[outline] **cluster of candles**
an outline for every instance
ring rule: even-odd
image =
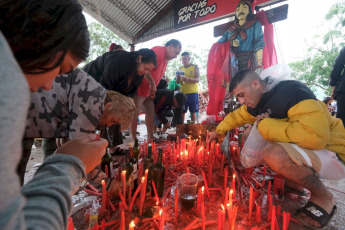
[[[206,142],[206,146],[202,143],[201,138],[196,140],[188,139],[179,139],[175,142],[168,142],[163,152],[162,162],[167,165],[181,165],[185,172],[189,172],[188,164],[195,169],[200,169],[204,182],[204,186],[198,190],[197,203],[196,210],[199,217],[196,218],[183,228],[184,230],[193,229],[200,227],[204,230],[209,225],[218,224],[218,229],[225,229],[226,215],[227,214],[229,229],[234,229],[236,224],[236,219],[240,203],[236,198],[236,187],[243,202],[243,195],[240,186],[239,176],[249,188],[248,213],[248,220],[251,220],[255,216],[257,226],[251,229],[263,229],[271,226],[271,230],[275,229],[279,229],[277,222],[277,216],[283,216],[283,230],[288,229],[290,219],[293,220],[288,212],[281,212],[281,207],[273,205],[271,191],[271,181],[268,182],[267,200],[268,204],[268,224],[261,226],[261,208],[259,204],[255,205],[255,195],[252,184],[246,182],[245,178],[241,175],[237,175],[234,166],[239,157],[240,151],[243,144],[243,139],[240,145],[234,145],[230,147],[231,161],[233,170],[231,187],[228,186],[228,167],[223,168],[225,157],[221,153],[219,145],[214,142],[208,142],[209,134],[207,131]],[[120,213],[120,220],[111,221],[106,224],[104,217],[100,226],[94,229],[105,229],[106,226],[114,225],[113,229],[120,227],[121,230],[125,230],[127,225],[131,230],[141,221],[140,229],[149,229],[149,224],[153,223],[157,229],[164,229],[166,211],[172,207],[168,206],[163,208],[165,201],[170,194],[171,187],[165,188],[165,192],[161,200],[158,196],[154,182],[152,184],[158,208],[156,214],[151,218],[142,219],[136,218],[126,225],[126,221],[125,214],[131,214],[135,200],[138,196],[138,214],[142,217],[144,204],[146,197],[146,193],[148,170],[143,171],[143,162],[139,162],[138,178],[141,178],[140,183],[131,198],[132,193],[131,188],[127,189],[126,183],[126,171],[121,171],[121,181],[123,185],[122,193],[119,194],[120,198],[119,207]],[[205,214],[205,194],[209,199],[211,191],[220,191],[223,195],[219,206],[217,220],[206,221]],[[115,211],[115,207],[111,202],[106,188],[105,181],[102,181],[102,194],[94,190],[92,194],[102,196],[100,214],[103,218],[109,210]],[[224,181],[222,187],[213,187],[212,178],[213,166],[215,162],[220,163],[221,172],[224,177]],[[178,223],[179,211],[179,190],[178,185],[174,191],[175,195],[174,204],[175,222]],[[145,141],[140,147],[141,159],[148,153],[148,145]],[[177,179],[179,177],[167,166],[165,176],[169,173]],[[152,143],[153,157],[157,157],[156,150],[156,143]],[[233,140],[238,137],[238,130],[229,137]],[[262,189],[265,183],[264,179],[260,184]],[[204,169],[207,169],[207,174],[205,175]],[[252,214],[255,206],[255,214]],[[201,217],[201,223],[198,223]]]

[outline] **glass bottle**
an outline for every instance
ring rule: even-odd
[[[108,177],[113,178],[114,175],[113,170],[113,161],[112,156],[108,153],[108,149],[107,147],[105,155],[102,157],[101,164],[101,170],[107,174],[106,170],[104,169],[107,167],[105,167],[107,164],[108,172]]]
[[[137,164],[139,161],[140,148],[138,143],[138,139],[136,139],[135,142],[133,149],[133,156],[136,160]]]
[[[129,151],[127,150],[125,154],[125,162],[121,165],[121,169],[122,171],[126,171],[126,178],[127,182],[131,184],[131,181],[129,181],[130,177],[133,181],[132,174],[133,170],[133,166],[132,164],[129,160]]]
[[[152,171],[153,178],[157,191],[159,197],[162,197],[163,195],[164,189],[165,171],[165,167],[162,163],[163,149],[159,148],[159,152],[157,161],[154,165]]]
[[[148,170],[151,165],[151,168],[154,161],[152,154],[152,145],[150,142],[148,145],[148,152],[144,159],[144,173],[147,168]]]
[[[154,160],[152,154],[152,145],[150,142],[148,145],[148,152],[144,159],[144,173],[148,168],[148,174],[146,188],[146,197],[149,197],[153,195],[154,193],[152,186],[152,179],[153,173],[152,175],[153,164]]]
[[[138,166],[137,162],[138,162],[134,156],[134,149],[130,144],[130,152],[131,154],[129,162],[132,163],[133,169],[133,174],[132,172],[133,180],[133,191],[132,189],[133,193],[134,193],[138,186]]]

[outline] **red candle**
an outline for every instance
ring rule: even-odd
[[[108,165],[105,165],[105,172],[107,177],[109,177],[109,174]]]
[[[130,203],[129,210],[131,213],[133,205],[136,198],[140,190],[141,190],[142,184],[140,184],[134,194],[132,199]],[[140,201],[141,203],[141,199],[140,197]]]
[[[197,213],[199,214],[201,207],[201,189],[198,189],[198,193],[197,204]]]
[[[268,200],[269,198],[269,208],[268,217],[268,221],[272,220],[271,219],[272,209],[272,197],[270,194]]]
[[[158,195],[154,181],[152,181],[152,186],[154,191],[155,197],[157,202],[159,203],[159,199]]]
[[[224,197],[224,204],[227,204],[228,202],[229,192],[229,188],[228,186],[225,190]]]
[[[268,182],[267,195],[267,199],[268,199],[270,195],[271,185],[271,181]]]
[[[133,220],[132,220],[129,226],[129,230],[134,230],[135,226],[135,224]]]
[[[256,205],[256,222],[259,226],[261,223],[261,209],[259,205]]]
[[[176,187],[175,192],[175,219],[177,222],[178,214],[178,187]]]
[[[204,185],[201,190],[201,207],[202,223],[202,230],[205,230],[205,216],[204,201]]]
[[[122,203],[118,204],[120,205],[121,215],[121,217],[120,230],[125,230],[125,216],[124,209],[122,205]]]
[[[210,197],[209,191],[206,179],[203,169],[202,172],[203,177],[206,190],[208,198],[209,197]]]
[[[209,162],[208,177],[208,184],[211,188],[212,186],[212,174],[213,170],[212,167],[213,169],[212,165],[213,167],[212,160],[211,161],[212,157],[210,154],[209,160],[210,158]]]
[[[235,195],[235,182],[236,174],[234,171],[232,181],[231,190],[233,190],[233,199]]]
[[[102,183],[102,200],[100,213],[102,217],[105,213],[106,207],[107,196],[106,195],[106,185],[105,180],[102,180],[101,185]]]
[[[232,205],[233,195],[233,191],[231,188],[229,195],[229,203],[231,207]]]
[[[221,205],[221,229],[224,229],[225,219],[225,213],[226,211],[222,203]]]
[[[139,215],[142,215],[143,204],[145,199],[145,194],[146,190],[145,185],[145,177],[142,177],[141,184],[140,196],[139,211]]]
[[[160,217],[159,226],[159,230],[164,230],[164,222],[165,222],[164,218],[164,214],[162,210],[162,208],[159,213]]]
[[[227,205],[228,220],[229,222],[229,226],[231,229],[232,219],[232,206],[229,202]]]
[[[234,230],[236,220],[238,207],[236,204],[233,209],[232,220],[232,222],[231,229]]]
[[[271,230],[275,230],[276,220],[276,207],[274,204],[272,207],[271,223]]]
[[[249,219],[253,218],[252,217],[253,200],[253,188],[254,187],[250,186],[250,191],[249,206]]]
[[[221,209],[218,209],[218,217],[217,215],[218,219],[217,217],[218,226],[217,230],[222,230],[222,225],[221,227],[222,222],[221,217],[222,219],[222,213]]]
[[[282,230],[288,230],[290,220],[291,214],[288,212],[283,212],[283,226]]]
[[[124,198],[125,201],[126,199],[126,172],[124,169],[121,174],[121,180],[123,184],[123,194],[122,194]]]

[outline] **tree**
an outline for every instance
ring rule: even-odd
[[[326,15],[325,18],[331,29],[326,33],[321,36],[319,35],[314,35],[313,39],[306,44],[309,48],[308,49],[307,57],[300,61],[294,62],[289,64],[293,71],[292,77],[308,85],[314,93],[320,88],[326,95],[330,95],[331,91],[331,87],[329,85],[329,77],[335,60],[344,44],[344,34],[343,28],[345,25],[345,4],[343,1],[332,6]]]
[[[91,61],[95,59],[105,53],[109,51],[109,47],[111,43],[115,43],[122,46],[125,50],[129,50],[129,45],[111,31],[105,27],[101,24],[95,21],[91,21],[93,22],[88,23],[89,32],[90,36],[90,54],[85,63],[86,64]]]

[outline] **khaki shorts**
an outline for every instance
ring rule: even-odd
[[[318,175],[320,179],[339,180],[345,178],[345,167],[339,160],[335,153],[326,149],[318,150],[314,150],[301,147],[295,144],[291,143],[275,142],[283,147],[292,160],[298,165],[302,166],[303,165],[313,168]]]

